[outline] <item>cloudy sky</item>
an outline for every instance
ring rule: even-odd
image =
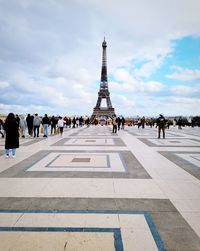
[[[102,58],[102,42],[105,34],[107,43],[107,58],[109,86],[112,104],[118,114],[133,116],[137,115],[156,116],[160,113],[166,115],[200,115],[200,0],[194,0],[99,0],[0,0],[0,113],[6,113],[10,112],[21,113],[57,114],[68,115],[91,115],[96,102],[99,88]]]

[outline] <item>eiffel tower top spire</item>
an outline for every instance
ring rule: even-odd
[[[99,87],[108,88],[107,77],[107,63],[106,50],[107,44],[105,40],[105,36],[104,39],[104,40],[102,44],[103,51],[102,56],[102,62],[101,77],[101,86]]]
[[[101,78],[100,89],[99,89],[97,102],[95,108],[94,106],[93,113],[91,119],[92,120],[96,117],[98,118],[102,117],[106,118],[111,117],[115,114],[115,112],[110,99],[110,93],[108,89],[107,72],[107,61],[106,52],[107,44],[104,36],[104,40],[102,44],[103,51],[102,55],[102,59]],[[102,107],[101,104],[103,99],[104,100],[106,101],[106,107]]]

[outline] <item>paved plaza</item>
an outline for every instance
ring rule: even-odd
[[[127,127],[113,135],[111,126],[92,126],[88,128],[65,129],[63,136],[57,135],[46,138],[41,137],[37,139],[31,138],[20,139],[20,147],[17,151],[15,159],[5,159],[4,152],[4,140],[0,138],[0,251],[109,251],[165,251],[200,251],[200,128],[184,128],[180,130],[173,127],[166,131],[166,139],[157,139],[157,128],[138,129],[137,127]]]

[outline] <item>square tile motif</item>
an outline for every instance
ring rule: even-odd
[[[18,178],[28,177],[49,178],[53,177],[56,178],[103,178],[103,179],[110,178],[114,178],[118,179],[122,178],[126,179],[151,179],[151,177],[134,155],[131,151],[103,150],[44,150],[38,152],[7,169],[1,172],[0,175],[1,178],[9,178],[13,177]]]
[[[121,138],[117,137],[113,138],[105,137],[98,138],[92,137],[90,138],[84,137],[75,138],[71,137],[73,138],[64,138],[58,141],[51,146],[125,146],[125,144],[122,140]]]
[[[146,212],[138,211],[128,211],[125,213],[118,211],[89,211],[79,210],[79,212],[66,210],[61,212],[44,212],[36,211],[32,213],[28,211],[21,212],[21,217],[18,219],[20,211],[16,209],[16,212],[8,213],[0,213],[0,237],[4,239],[4,247],[7,248],[13,240],[16,241],[16,245],[23,246],[27,241],[33,244],[30,239],[37,239],[36,247],[40,245],[47,245],[49,238],[51,243],[51,239],[55,239],[62,238],[62,247],[65,244],[67,239],[72,250],[88,250],[89,246],[92,250],[121,251],[143,250],[164,251],[165,249],[164,245],[150,215]],[[81,249],[77,249],[77,240],[83,240]],[[53,251],[52,247],[50,245],[48,250]],[[61,245],[58,241],[53,245]],[[18,220],[15,223],[15,213]],[[13,224],[11,220],[7,220],[11,218],[13,219]],[[18,234],[20,231],[20,239]],[[3,218],[5,219],[1,224]],[[101,247],[100,250],[96,248]],[[62,235],[66,233],[64,237]]]
[[[192,151],[188,152],[178,151],[159,151],[160,155],[161,154],[168,159],[192,175],[196,178],[200,180],[200,152],[196,152]]]
[[[125,172],[126,170],[124,165],[118,153],[110,153],[106,154],[98,153],[93,153],[89,154],[83,153],[78,153],[74,154],[68,153],[62,153],[56,152],[58,153],[51,153],[46,156],[40,161],[35,164],[28,169],[27,170],[28,172],[37,171],[41,171],[43,172],[48,171],[52,172],[56,171],[71,171],[80,172],[78,171],[85,172],[89,171],[96,172]]]
[[[176,139],[166,139],[168,138],[162,139],[163,138],[159,139],[148,138],[150,139],[143,138],[139,138],[142,142],[149,146],[166,147],[200,147],[200,140],[194,139],[179,138],[178,140]]]
[[[73,158],[71,162],[90,162],[91,158]]]
[[[189,153],[176,153],[177,156],[187,161],[196,166],[200,168],[200,152],[199,154]]]
[[[86,139],[70,139],[63,144],[65,145],[114,145],[114,143],[113,139],[109,139],[103,138],[103,139],[98,138],[98,139],[91,140],[90,138],[90,140]]]

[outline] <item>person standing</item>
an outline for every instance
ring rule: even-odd
[[[42,124],[44,129],[44,133],[43,137],[46,137],[47,139],[48,135],[48,128],[50,124],[50,121],[47,115],[46,113],[42,120]]]
[[[38,138],[39,136],[39,129],[41,121],[37,113],[36,113],[34,118],[33,121],[34,133],[34,137],[36,137],[36,133]]]
[[[83,126],[83,122],[84,122],[82,115],[79,119],[79,124],[81,128]]]
[[[56,134],[56,130],[57,118],[55,118],[54,114],[51,118],[50,122],[51,126],[51,135],[52,135],[54,131],[54,134]]]
[[[125,122],[124,116],[123,118],[122,116],[121,122],[122,124],[121,129],[124,130]]]
[[[25,116],[21,116],[20,118],[19,125],[21,130],[22,136],[22,138],[25,138],[26,133],[27,123],[24,117]]]
[[[33,133],[33,122],[34,116],[32,116],[29,114],[28,114],[26,119],[28,130],[29,137],[32,137]]]
[[[141,119],[141,125],[144,130],[145,127],[145,119],[144,115]]]
[[[15,117],[16,122],[17,122],[19,128],[19,125],[20,119],[18,114],[16,114]]]
[[[112,121],[113,129],[113,133],[117,133],[117,123],[116,116],[113,116]]]
[[[182,129],[182,118],[180,116],[177,122],[178,128],[178,129]]]
[[[119,117],[116,119],[118,130],[119,131],[121,127],[121,118]]]
[[[3,134],[4,129],[4,125],[3,120],[0,119],[0,133],[2,136],[3,139],[4,137],[4,132]]]
[[[57,125],[60,131],[61,137],[63,133],[63,130],[65,122],[63,118],[59,116],[58,124]]]
[[[73,127],[71,128],[75,128],[76,123],[76,119],[75,116],[72,120]]]
[[[18,124],[13,113],[9,113],[7,117],[4,125],[5,135],[5,157],[8,158],[9,158],[9,150],[12,149],[12,157],[15,158],[16,150],[16,148],[19,148],[19,129]]]
[[[159,117],[157,120],[158,134],[158,138],[160,138],[160,135],[162,129],[163,135],[163,140],[165,137],[165,129],[166,121],[163,115],[161,113]]]

